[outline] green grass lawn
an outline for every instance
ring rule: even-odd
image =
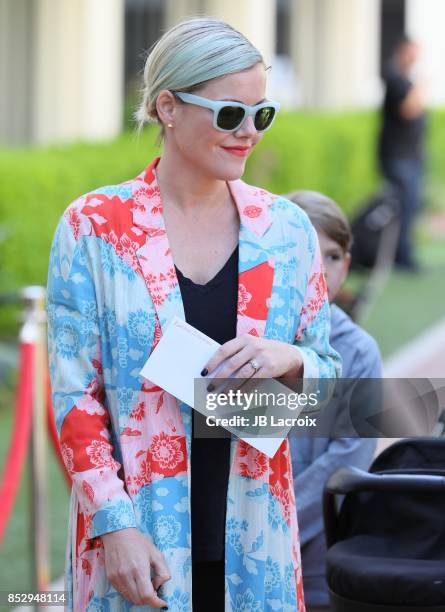
[[[31,514],[30,499],[30,483],[28,464],[21,482],[15,506],[8,525],[3,545],[0,550],[0,591],[12,590],[19,591],[26,591],[33,588],[30,549],[30,518]],[[48,448],[48,475],[49,497],[47,521],[51,539],[50,545],[51,555],[51,580],[63,574],[69,499],[66,484],[52,450]],[[3,468],[4,460],[9,444],[12,425],[13,403],[13,391],[11,386],[3,386],[0,390],[0,464]]]
[[[408,342],[426,330],[439,320],[445,318],[445,236],[439,236],[434,239],[425,236],[422,224],[418,232],[418,258],[421,265],[421,272],[414,274],[394,271],[379,297],[368,318],[363,325],[368,332],[374,336],[379,344],[383,357],[387,357]]]

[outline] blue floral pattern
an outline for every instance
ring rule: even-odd
[[[69,359],[74,359],[79,355],[80,341],[78,332],[73,323],[66,321],[58,330],[56,336],[56,351],[63,357]]]
[[[255,599],[254,594],[251,589],[247,589],[244,593],[239,593],[236,595],[235,602],[233,609],[234,612],[261,612],[262,605],[260,601]]]
[[[167,516],[161,516],[154,522],[153,529],[153,533],[155,541],[160,549],[161,550],[165,550],[166,548],[174,546],[178,542],[181,525],[171,514]]]
[[[268,594],[276,587],[280,584],[280,570],[278,562],[274,561],[269,555],[266,560],[265,583],[265,589]]]
[[[128,325],[131,336],[135,338],[140,346],[145,347],[147,346],[150,339],[151,339],[154,325],[154,316],[142,310],[138,310],[138,311],[130,313]]]
[[[91,548],[91,540],[110,531],[134,527],[153,539],[167,560],[172,576],[162,589],[171,612],[191,612],[190,455],[192,409],[139,376],[141,368],[172,316],[185,317],[164,225],[161,202],[152,166],[128,184],[103,188],[79,198],[67,210],[58,227],[51,252],[48,289],[48,331],[53,397],[57,426],[68,448],[66,455],[77,467],[74,477],[71,530],[68,555],[67,580],[72,611],[74,590],[77,609],[130,612],[134,607],[110,586],[104,573],[103,550]],[[335,377],[339,359],[329,345],[329,311],[326,295],[310,286],[309,278],[322,276],[315,231],[302,211],[288,201],[234,180],[230,185],[240,215],[239,270],[244,293],[252,296],[238,316],[238,334],[250,332],[297,345],[303,357],[306,379]],[[284,481],[292,474],[286,445],[279,462],[263,461],[264,473],[257,478],[231,471],[227,499],[226,548],[225,568],[227,612],[303,611],[304,604],[295,555],[298,535],[295,512]],[[155,437],[168,454],[161,462],[153,454]],[[240,442],[232,440],[232,458],[236,464]],[[259,304],[265,314],[248,311],[251,304]],[[272,489],[271,480],[282,477],[281,488]],[[81,421],[83,429],[80,437],[76,428]]]
[[[182,592],[178,589],[176,589],[171,596],[163,597],[168,605],[169,612],[190,612],[190,596],[187,592]]]

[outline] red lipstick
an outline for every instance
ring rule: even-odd
[[[233,146],[235,147],[222,147],[224,150],[236,156],[241,157],[246,157],[249,153],[252,147]]]

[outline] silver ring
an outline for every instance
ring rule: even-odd
[[[252,359],[248,362],[251,367],[253,368],[254,372],[255,375],[259,369],[261,367],[258,363],[258,362]]]

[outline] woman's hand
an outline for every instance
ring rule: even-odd
[[[303,376],[303,362],[301,354],[297,347],[284,342],[255,337],[249,334],[244,334],[227,342],[221,346],[206,365],[203,371],[203,375],[211,374],[226,358],[226,362],[217,375],[217,379],[229,378],[233,373],[235,378],[275,378],[284,376],[298,378]]]
[[[168,607],[166,602],[159,598],[156,593],[163,583],[171,578],[166,562],[162,554],[150,540],[136,528],[127,528],[106,534],[101,536],[104,546],[106,575],[113,587],[127,599],[137,605],[147,604],[156,608]]]

